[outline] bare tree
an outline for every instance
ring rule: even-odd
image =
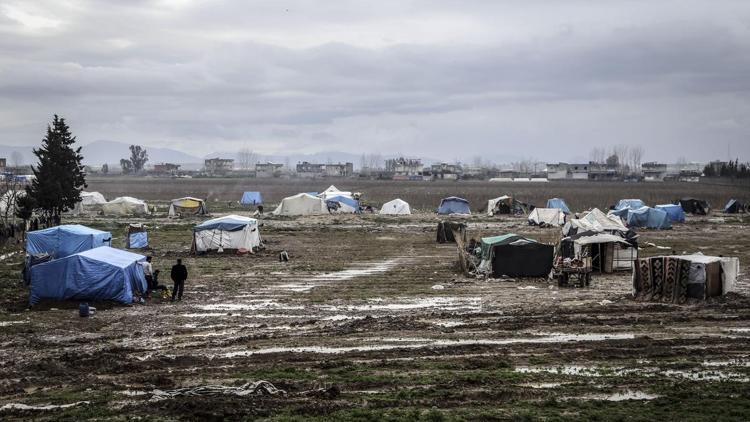
[[[257,154],[249,148],[243,148],[237,152],[237,163],[240,169],[246,170],[254,168],[254,167],[257,162]]]
[[[636,173],[640,171],[642,160],[644,153],[644,148],[641,146],[635,146],[630,148],[629,152],[630,158],[630,168],[631,172]]]
[[[13,165],[13,167],[18,168],[24,164],[24,158],[22,153],[18,151],[13,151],[11,154],[11,161]]]
[[[15,221],[16,205],[18,198],[26,194],[23,183],[12,174],[2,176],[2,183],[0,183],[0,218],[6,226]]]
[[[593,148],[590,152],[590,161],[591,161],[598,164],[605,164],[606,154],[605,149],[596,147],[597,148]]]

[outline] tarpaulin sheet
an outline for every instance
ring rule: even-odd
[[[681,205],[669,204],[664,204],[662,205],[656,205],[654,209],[662,210],[666,212],[671,222],[685,222],[685,213]]]
[[[641,200],[639,199],[621,199],[615,207],[615,210],[630,209],[638,209],[643,207],[647,205]]]
[[[547,208],[557,208],[561,210],[566,214],[570,214],[571,212],[569,208],[564,200],[560,198],[552,198],[547,201],[546,209]]]
[[[469,202],[465,199],[456,197],[449,197],[442,200],[438,209],[438,214],[471,214],[469,206]]]
[[[148,235],[146,231],[142,232],[135,232],[129,234],[129,247],[133,249],[145,248],[148,247]]]
[[[252,218],[235,215],[226,216],[208,220],[194,227],[194,232],[198,232],[207,230],[211,230],[234,231],[241,230],[248,225],[257,225],[257,220]]]
[[[57,259],[69,256],[73,254],[102,246],[110,246],[112,237],[111,233],[94,229],[81,225],[62,225],[46,229],[28,232],[26,250],[27,254],[36,254],[45,253],[50,255]]]
[[[36,265],[31,268],[30,304],[37,304],[41,299],[64,300],[89,300],[93,301],[110,300],[126,304],[133,302],[134,292],[145,293],[147,286],[143,269],[139,262],[145,260],[145,256],[126,251],[112,248],[107,245],[52,261]]]
[[[630,227],[641,227],[657,229],[668,229],[672,227],[666,211],[648,207],[643,207],[636,210],[628,210],[627,225]]]
[[[244,205],[255,205],[262,204],[263,200],[262,196],[260,192],[252,192],[248,191],[243,193],[240,203]]]

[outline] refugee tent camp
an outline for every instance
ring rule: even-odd
[[[148,206],[144,201],[131,197],[123,196],[125,197],[119,197],[102,205],[102,210],[104,215],[120,216],[125,215],[144,215],[149,214]]]
[[[669,217],[666,211],[648,207],[643,207],[635,210],[628,210],[626,221],[627,227],[638,227],[656,229],[670,229],[671,225]]]
[[[660,256],[638,259],[636,271],[633,272],[633,285],[634,295],[641,300],[680,303],[686,302],[688,298],[703,300],[710,297],[724,295],[733,290],[739,270],[739,259],[735,257],[719,257],[697,254],[695,255]]]
[[[497,214],[511,214],[515,215],[528,214],[529,210],[529,205],[523,203],[509,196],[505,195],[500,197],[488,200],[487,215],[489,216],[493,216]]]
[[[633,209],[637,209],[647,206],[642,200],[638,199],[622,199],[614,206],[614,210]]]
[[[619,235],[606,233],[599,233],[590,231],[580,233],[563,238],[560,243],[560,256],[564,259],[581,259],[585,257],[590,257],[592,270],[607,273],[620,270],[632,270],[634,261],[638,258],[638,249],[634,239],[629,241]]]
[[[657,205],[653,208],[660,210],[662,210],[666,212],[671,222],[685,222],[685,213],[681,205],[671,204],[663,204],[661,205]]]
[[[732,214],[737,213],[744,213],[745,211],[745,205],[737,200],[735,199],[730,199],[723,209],[723,212]]]
[[[63,258],[84,251],[103,246],[111,246],[112,236],[110,232],[102,231],[75,224],[77,225],[63,225],[35,231],[27,232],[26,237],[26,253],[30,255],[45,254],[49,255],[54,259]]]
[[[212,250],[217,250],[219,253],[226,249],[237,250],[244,250],[250,252],[261,244],[261,239],[257,220],[252,218],[235,215],[229,215],[205,221],[194,227],[193,246],[192,245],[193,252],[203,253]]]
[[[247,191],[243,193],[243,194],[240,200],[240,205],[259,205],[263,203],[262,193],[255,191]]]
[[[59,300],[111,300],[125,304],[132,303],[134,293],[144,293],[147,288],[144,271],[139,262],[145,260],[145,256],[107,246],[102,246],[96,248],[70,255],[63,258],[35,265],[31,269],[30,304],[33,305],[44,299]]]
[[[201,199],[192,197],[182,197],[184,198],[173,199],[170,204],[168,214],[170,217],[174,217],[184,215],[204,215],[207,213],[205,203],[205,201]]]
[[[407,202],[397,198],[382,205],[379,214],[384,215],[410,215],[411,213],[410,206]]]
[[[284,198],[278,206],[273,212],[274,215],[313,215],[328,214],[328,209],[326,203],[322,198],[305,193],[301,193],[296,195]]]
[[[490,274],[494,277],[547,277],[552,269],[553,262],[554,246],[542,244],[532,239],[525,238],[515,234],[507,234],[502,236],[487,237],[481,238],[481,261],[479,267],[480,271]]]
[[[81,200],[75,206],[71,212],[75,215],[97,213],[102,210],[102,205],[107,202],[104,196],[98,192],[81,192],[80,194]]]
[[[700,215],[707,215],[710,210],[710,206],[707,201],[702,200],[693,198],[682,198],[674,202],[676,204],[680,204],[685,213]]]
[[[571,236],[579,233],[588,232],[616,234],[625,237],[631,237],[626,235],[629,231],[620,218],[614,215],[606,215],[596,207],[577,219],[572,219],[565,224],[562,231],[564,236]]]
[[[359,202],[351,197],[343,196],[331,196],[326,199],[326,206],[329,212],[333,214],[352,213],[359,213],[360,211]]]
[[[353,198],[352,192],[346,191],[341,191],[333,185],[331,186],[319,194],[317,196],[325,200],[339,196]]]
[[[129,224],[127,229],[126,238],[126,249],[143,249],[148,247],[148,234],[145,225],[138,223],[134,224]]]
[[[535,225],[543,227],[553,226],[554,227],[559,227],[565,225],[565,216],[562,210],[558,208],[534,208],[529,215],[528,218],[529,225]]]
[[[465,199],[453,196],[441,200],[437,213],[442,215],[457,214],[471,214],[469,206],[469,202]]]

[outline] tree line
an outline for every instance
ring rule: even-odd
[[[743,178],[750,178],[750,163],[739,163],[738,158],[734,161],[730,161],[722,164],[718,169],[714,166],[710,164],[706,165],[704,169],[703,174],[708,177],[720,177]]]

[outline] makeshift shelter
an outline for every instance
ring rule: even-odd
[[[469,206],[469,202],[465,199],[457,197],[449,197],[441,200],[437,213],[442,215],[455,214],[471,214]]]
[[[529,213],[529,205],[521,202],[509,196],[505,195],[500,197],[488,200],[487,215],[489,216],[493,216],[497,214],[501,214],[524,215]]]
[[[333,196],[326,199],[326,205],[329,212],[333,214],[350,213],[360,213],[359,203],[358,201],[346,196]]]
[[[591,265],[593,270],[605,273],[621,270],[632,270],[634,261],[638,258],[638,249],[634,239],[629,241],[618,235],[606,233],[599,233],[590,231],[577,234],[563,238],[560,243],[560,255],[563,259],[568,258],[573,259],[587,257],[591,257]]]
[[[248,191],[243,193],[240,202],[241,205],[258,205],[263,204],[263,199],[261,193],[256,191]]]
[[[745,205],[737,200],[735,199],[730,199],[723,209],[723,212],[732,214],[737,213],[744,213],[745,211]]]
[[[171,217],[186,215],[205,215],[207,212],[205,202],[204,200],[192,197],[185,197],[172,200],[169,208],[168,215]]]
[[[439,222],[437,228],[437,243],[456,243],[456,239],[455,234],[459,235],[460,240],[465,243],[466,241],[466,224],[457,222]]]
[[[250,252],[261,244],[261,238],[258,225],[257,220],[252,218],[235,215],[226,216],[208,220],[198,225],[193,228],[194,237],[193,244],[193,251],[201,253],[213,250],[220,252],[226,249],[237,250],[245,250]]]
[[[379,214],[384,215],[410,215],[411,213],[410,206],[407,202],[400,199],[395,199],[384,204],[380,209]]]
[[[26,235],[26,254],[31,255],[46,254],[51,256],[53,259],[57,259],[102,246],[111,246],[112,236],[110,232],[102,231],[94,229],[81,225],[63,225],[29,232]]]
[[[144,249],[148,247],[148,235],[147,230],[145,225],[138,223],[136,224],[129,224],[127,229],[126,238],[126,249]]]
[[[679,223],[685,222],[685,213],[681,205],[671,204],[663,204],[661,205],[656,205],[654,208],[658,210],[662,210],[666,212],[671,222],[681,222]]]
[[[552,198],[547,201],[546,208],[555,208],[560,209],[563,213],[567,214],[571,214],[571,212],[569,208],[564,200],[560,198]]]
[[[35,304],[44,299],[59,300],[89,300],[94,301],[111,300],[125,304],[133,303],[134,293],[144,293],[147,288],[144,271],[139,262],[145,260],[145,256],[107,246],[102,246],[31,267],[30,304]]]
[[[622,199],[615,205],[614,210],[633,209],[637,209],[647,206],[642,200],[638,199]]]
[[[144,201],[131,197],[124,196],[126,197],[119,197],[102,205],[102,210],[104,215],[120,216],[125,215],[144,215],[149,214],[148,206]]]
[[[636,269],[633,273],[633,295],[640,300],[679,303],[684,303],[690,298],[701,300],[711,297],[723,295],[734,290],[734,286],[739,272],[739,259],[735,257],[719,257],[698,254],[694,255],[661,256],[638,259]]]
[[[96,213],[101,212],[103,204],[107,203],[105,198],[100,192],[81,192],[80,196],[81,200],[75,206],[71,212],[76,215]]]
[[[532,239],[525,238],[515,234],[507,234],[502,236],[486,237],[481,239],[481,261],[479,267],[480,271],[489,273],[494,277],[545,277],[549,275],[553,265],[554,246],[542,244]]]
[[[628,227],[639,227],[655,229],[670,229],[671,225],[670,220],[666,211],[648,207],[643,207],[635,210],[628,210],[626,222]]]
[[[682,198],[674,202],[680,205],[684,211],[686,213],[698,215],[707,215],[710,210],[710,206],[707,201],[702,200],[693,198]]]
[[[528,215],[528,221],[530,225],[535,225],[543,227],[547,227],[551,226],[558,227],[565,225],[565,216],[562,210],[558,208],[536,208]]]
[[[340,196],[346,197],[353,198],[352,192],[346,191],[341,191],[333,185],[331,186],[319,194],[317,196],[325,200],[335,197]]]
[[[619,217],[612,215],[608,216],[596,207],[590,211],[586,213],[580,218],[568,221],[563,228],[562,232],[564,236],[569,236],[585,232],[604,233],[617,234],[626,237],[629,230],[623,223]]]
[[[273,212],[274,215],[313,215],[328,214],[328,209],[325,201],[321,198],[304,193],[301,193],[296,195],[284,198],[278,206]]]

